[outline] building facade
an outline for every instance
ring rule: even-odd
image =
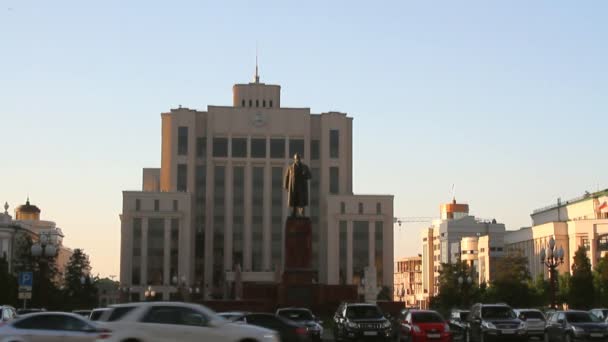
[[[424,299],[422,295],[422,276],[423,272],[422,267],[422,256],[418,254],[418,256],[402,258],[396,262],[396,270],[394,276],[394,301],[404,302],[407,307],[419,307],[421,303]]]
[[[134,290],[134,296],[141,296],[149,285],[163,298],[168,298],[177,290],[173,279],[184,279],[188,285],[202,288],[206,297],[226,298],[229,280],[238,264],[242,267],[242,281],[275,282],[283,267],[284,243],[284,224],[289,213],[284,185],[284,173],[294,154],[299,153],[312,172],[307,216],[311,217],[313,229],[313,268],[317,270],[316,281],[325,284],[354,283],[359,282],[361,265],[376,267],[382,285],[392,286],[392,272],[385,272],[393,265],[393,237],[392,230],[393,196],[365,196],[352,194],[352,118],[338,112],[315,114],[308,108],[288,108],[281,105],[280,86],[261,83],[256,75],[255,82],[233,86],[233,102],[231,106],[208,106],[206,111],[178,108],[161,114],[162,128],[161,168],[143,169],[143,191],[123,191],[121,259],[121,282]]]
[[[566,201],[558,200],[555,204],[540,209],[534,210],[531,216],[533,226],[522,228],[516,231],[509,231],[505,236],[505,248],[512,253],[520,253],[528,258],[530,272],[533,277],[542,274],[549,276],[546,267],[540,263],[540,250],[546,248],[550,239],[555,238],[557,248],[564,248],[564,263],[557,268],[560,273],[570,272],[575,251],[583,245],[591,262],[591,266],[595,267],[601,257],[608,253],[608,189],[592,193],[586,193],[579,197]]]

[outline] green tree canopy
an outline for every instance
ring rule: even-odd
[[[572,276],[570,277],[569,284],[568,303],[571,309],[588,309],[592,307],[594,302],[594,283],[590,260],[587,256],[587,252],[584,246],[580,246],[575,253],[572,268]]]
[[[89,309],[96,306],[97,302],[97,289],[94,283],[96,279],[92,279],[90,275],[91,269],[89,258],[82,249],[75,249],[66,267],[64,282],[64,292],[66,296],[66,304],[72,309]]]
[[[489,291],[493,300],[498,301],[505,302],[514,307],[520,307],[530,305],[531,302],[538,301],[530,285],[531,278],[528,268],[528,259],[522,255],[516,254],[510,254],[495,261],[493,278],[491,280]]]

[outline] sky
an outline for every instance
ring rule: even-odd
[[[251,81],[258,47],[261,82],[282,85],[282,106],[311,108],[312,112],[341,111],[354,118],[354,191],[359,194],[395,194],[394,209],[397,217],[439,216],[439,204],[450,200],[453,183],[457,200],[468,203],[474,216],[497,219],[511,230],[530,225],[530,213],[537,208],[590,191],[608,188],[606,146],[608,75],[608,2],[604,1],[304,1],[52,1],[0,0],[0,202],[9,202],[11,212],[28,197],[42,209],[42,219],[55,221],[65,234],[64,245],[83,249],[90,256],[94,273],[102,276],[119,275],[121,190],[140,190],[142,167],[160,167],[160,113],[179,106],[205,110],[207,105],[231,105],[231,85]],[[420,253],[420,231],[427,223],[395,226],[395,257]]]

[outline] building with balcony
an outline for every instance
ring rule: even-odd
[[[394,276],[394,301],[404,302],[406,307],[418,307],[424,299],[422,295],[422,276],[423,272],[422,267],[422,255],[402,258],[396,262],[396,268]]]

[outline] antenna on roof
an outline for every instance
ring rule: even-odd
[[[450,197],[452,197],[452,200],[455,201],[455,184],[452,184],[451,190],[450,193]]]
[[[258,45],[256,41],[256,58],[255,75],[255,83],[259,83],[258,63]]]

